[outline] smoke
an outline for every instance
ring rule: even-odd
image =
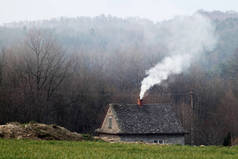
[[[197,13],[192,16],[186,17],[178,17],[168,22],[162,26],[160,26],[162,43],[168,48],[168,55],[160,62],[153,67],[146,71],[146,77],[142,80],[141,85],[140,99],[142,99],[148,90],[155,85],[160,85],[162,81],[166,80],[171,74],[179,74],[189,68],[194,58],[198,58],[200,54],[207,51],[211,51],[215,47],[217,39],[215,32],[215,28],[209,19]]]

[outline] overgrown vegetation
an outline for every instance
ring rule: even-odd
[[[16,159],[25,158],[38,159],[42,158],[53,159],[63,159],[67,158],[74,159],[78,158],[113,159],[165,159],[206,159],[236,159],[238,154],[238,147],[236,146],[228,148],[227,147],[211,146],[200,147],[188,146],[176,146],[174,145],[166,146],[139,144],[108,143],[100,142],[94,142],[86,141],[80,142],[58,141],[43,141],[21,140],[4,140],[0,139],[0,159]]]

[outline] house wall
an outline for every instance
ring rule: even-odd
[[[162,141],[163,144],[177,144],[184,145],[185,143],[184,139],[184,135],[117,135],[101,134],[100,137],[106,141],[112,141],[117,142],[121,141],[128,142],[140,142],[151,143],[155,143],[155,142],[159,143],[159,141]]]
[[[120,130],[117,123],[115,116],[113,113],[112,109],[111,108],[110,106],[105,117],[103,123],[101,127],[101,131],[108,133],[119,133],[120,131]],[[112,126],[113,127],[109,128],[109,118],[111,118],[112,122]]]
[[[182,136],[176,135],[149,135],[151,136],[145,135],[125,135],[120,137],[121,141],[132,142],[141,141],[139,142],[153,143],[157,142],[158,144],[161,139],[163,143],[164,144],[179,144],[184,145],[184,136],[180,135]]]

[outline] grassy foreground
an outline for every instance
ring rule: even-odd
[[[162,146],[156,145],[134,144],[126,144],[97,142],[87,141],[78,142],[62,141],[45,141],[23,140],[18,140],[0,139],[0,159],[40,159],[38,158],[47,159],[87,159],[85,158],[94,159],[158,159],[238,159],[238,147],[228,147],[208,146],[204,147],[184,146]]]

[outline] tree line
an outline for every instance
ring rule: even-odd
[[[108,16],[100,16],[93,18],[82,17],[78,18],[66,18],[36,23],[15,23],[0,27],[0,113],[0,124],[12,121],[26,122],[33,121],[58,124],[74,131],[92,133],[99,127],[105,115],[107,103],[135,103],[140,91],[140,82],[144,77],[147,70],[165,57],[168,49],[161,42],[166,35],[159,29],[167,22],[154,23],[148,20],[135,18],[124,19]],[[191,133],[186,139],[187,143],[198,144],[221,144],[229,132],[234,139],[238,134],[238,129],[235,125],[238,121],[238,89],[237,85],[238,69],[238,55],[236,34],[238,34],[236,28],[238,21],[238,17],[227,17],[227,13],[216,16],[217,12],[203,12],[213,20],[219,39],[217,47],[211,52],[206,52],[195,60],[189,70],[181,74],[172,76],[160,86],[156,86],[151,89],[148,96],[144,99],[146,103],[159,102],[166,102],[175,103],[174,108],[183,125]]]

